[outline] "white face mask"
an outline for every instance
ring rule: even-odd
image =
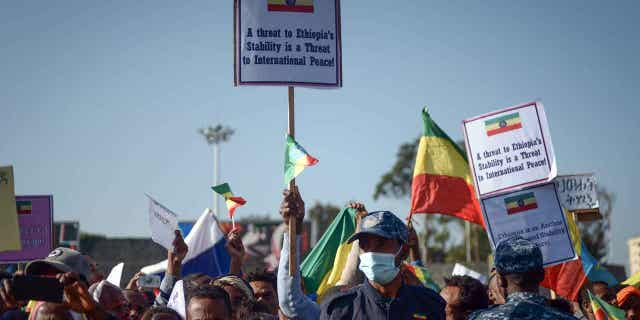
[[[372,252],[369,252],[360,254],[360,259],[359,268],[365,275],[368,279],[382,285],[385,285],[389,283],[396,277],[399,272],[399,268],[395,263],[396,255],[400,252],[401,247],[396,254]]]

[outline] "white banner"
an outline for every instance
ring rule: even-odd
[[[149,199],[149,222],[153,241],[163,246],[168,250],[173,250],[173,246],[172,244],[175,237],[174,231],[179,230],[178,226],[177,217],[175,213],[165,207],[149,196],[147,195]]]
[[[592,174],[579,174],[577,175],[562,175],[557,177],[554,181],[557,188],[559,197],[562,207],[570,211],[593,209],[599,208],[599,204],[596,185],[597,187],[595,176]]]
[[[520,236],[537,244],[541,249],[545,266],[553,265],[576,259],[576,254],[569,234],[566,220],[558,199],[554,182],[514,192],[482,199],[483,212],[489,235],[493,249],[501,240],[514,236]]]
[[[512,191],[521,188],[551,181],[557,174],[555,157],[545,113],[542,105],[539,101],[509,108],[480,116],[463,122],[463,126],[469,161],[477,191],[481,198],[499,193]]]
[[[235,0],[235,28],[234,43],[235,85],[271,85],[342,87],[341,45],[340,34],[340,0]]]

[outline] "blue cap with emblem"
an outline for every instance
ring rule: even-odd
[[[364,235],[369,234],[391,239],[397,239],[404,243],[407,243],[408,233],[408,228],[395,214],[389,211],[376,211],[370,213],[362,218],[360,222],[360,231],[350,237],[347,242],[350,243]]]
[[[495,252],[495,265],[497,272],[501,274],[524,273],[531,271],[543,270],[543,260],[542,253],[539,247],[534,243],[521,237],[516,236],[502,240],[497,246]]]

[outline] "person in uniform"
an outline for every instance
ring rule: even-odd
[[[502,287],[507,293],[506,302],[501,305],[495,305],[487,309],[474,312],[467,319],[478,320],[511,319],[520,319],[524,320],[531,319],[541,320],[554,319],[577,319],[571,315],[559,312],[548,305],[546,298],[538,294],[540,284],[544,278],[543,260],[540,248],[530,241],[519,237],[512,237],[501,241],[495,249],[495,259],[496,275],[498,286]]]
[[[364,274],[366,278],[363,283],[343,292],[339,292],[330,297],[325,297],[321,307],[320,320],[335,319],[445,319],[445,302],[438,293],[422,286],[415,286],[405,283],[400,273],[400,255],[402,248],[407,242],[408,230],[404,223],[394,214],[388,211],[371,212],[360,220],[360,230],[349,239],[348,244],[358,239],[361,252],[359,256],[359,268]]]

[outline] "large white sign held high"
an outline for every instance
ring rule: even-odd
[[[469,161],[480,198],[500,193],[513,191],[521,188],[551,181],[557,174],[555,157],[545,113],[542,104],[538,102],[532,102],[483,115],[464,121],[463,126]]]
[[[341,49],[340,38],[340,0],[235,0],[235,50],[234,54],[235,70],[235,85],[274,85],[342,87]]]

